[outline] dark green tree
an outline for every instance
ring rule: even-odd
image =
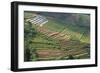
[[[33,58],[36,58],[36,54],[35,56],[36,52],[35,48],[32,47],[32,41],[36,35],[37,33],[35,29],[33,28],[31,23],[27,22],[27,24],[25,24],[24,29],[24,61],[32,61]]]
[[[70,56],[69,54],[68,59],[76,59],[71,55]]]

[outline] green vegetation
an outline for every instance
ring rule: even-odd
[[[85,22],[84,19],[85,18],[87,17],[87,15],[85,16],[83,15],[83,19],[81,15],[80,20],[80,22],[74,23],[73,24],[67,23],[60,21],[60,19],[55,18],[55,19],[50,16],[46,15],[46,16],[48,19],[48,23],[44,24],[42,27],[36,26],[38,25],[33,24],[30,22],[26,21],[26,19],[32,17],[32,14],[36,15],[36,13],[28,12],[30,13],[26,12],[28,13],[25,13],[25,17],[23,18],[25,18],[24,23],[25,21],[24,28],[24,61],[38,61],[47,60],[45,61],[50,60],[62,60],[79,59],[85,59],[90,58],[90,33],[89,26],[86,26],[86,24],[83,28],[84,23],[86,23],[88,22]],[[40,14],[42,15],[42,13],[37,13],[37,15]],[[81,27],[80,24],[82,24],[83,25]],[[84,21],[84,22],[82,23],[82,21]]]
[[[37,57],[36,50],[37,49],[33,48],[32,43],[32,39],[35,38],[36,34],[37,34],[35,30],[34,31],[34,27],[33,29],[31,23],[27,23],[29,24],[25,25],[24,30],[24,60],[27,61],[36,60]]]

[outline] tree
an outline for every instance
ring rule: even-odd
[[[24,61],[32,61],[33,58],[36,58],[36,54],[35,56],[36,52],[35,48],[32,47],[32,43],[33,37],[34,39],[37,33],[35,29],[33,28],[31,23],[27,22],[27,25],[25,25],[24,30],[24,48],[25,46],[24,51]]]
[[[76,59],[71,55],[70,56],[69,54],[68,59]]]

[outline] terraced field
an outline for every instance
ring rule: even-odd
[[[41,27],[37,26],[32,23],[26,22],[25,20],[25,26],[31,25],[31,28],[35,29],[34,30],[31,31],[34,31],[35,30],[36,34],[31,40],[31,48],[33,48],[36,50],[32,52],[31,51],[31,55],[37,54],[36,55],[35,60],[34,59],[34,57],[30,57],[32,58],[30,61],[40,61],[44,60],[42,61],[53,60],[62,60],[77,59],[85,59],[90,58],[90,43],[89,43],[90,41],[89,30],[85,29],[87,28],[77,26],[75,25],[63,24],[62,22],[58,22],[58,21],[52,19],[48,19],[49,21]]]

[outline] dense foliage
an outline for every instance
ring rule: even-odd
[[[29,61],[36,60],[37,56],[36,51],[36,49],[32,47],[32,41],[36,35],[36,32],[34,28],[32,28],[32,24],[28,22],[25,26],[24,29],[24,59],[25,61]]]

